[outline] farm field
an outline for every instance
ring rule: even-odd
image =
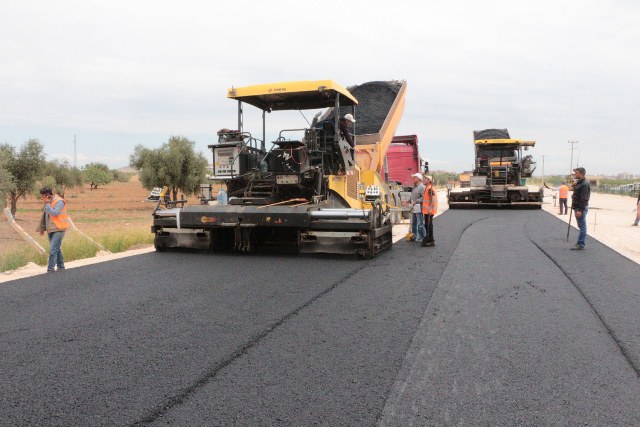
[[[156,204],[144,201],[149,194],[134,175],[129,183],[115,182],[91,191],[88,186],[68,189],[65,196],[71,218],[79,230],[112,252],[118,252],[152,245],[153,237],[150,231],[151,214]],[[42,255],[17,232],[10,225],[6,217],[2,215],[0,222],[0,271],[12,270],[23,266],[30,262],[45,266],[48,255]],[[18,201],[18,209],[16,215],[16,222],[47,250],[48,248],[47,238],[35,232],[42,210],[42,203],[34,195]],[[65,262],[95,256],[100,248],[75,230],[70,230],[65,237],[62,248]],[[191,197],[189,203],[198,203],[197,198]]]

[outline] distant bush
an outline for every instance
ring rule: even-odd
[[[127,172],[123,172],[116,170],[112,170],[113,177],[114,181],[124,183],[130,182],[131,178],[134,174],[134,173]]]

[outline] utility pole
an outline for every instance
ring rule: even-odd
[[[573,152],[575,149],[574,145],[579,143],[577,142],[579,141],[568,141],[569,144],[571,144],[571,155],[570,166],[569,175],[570,177],[573,171]]]
[[[544,171],[545,163],[545,155],[543,155],[541,156],[542,160],[542,183],[544,186],[544,181],[545,175]]]
[[[74,134],[74,169],[77,168],[77,145],[76,134]]]

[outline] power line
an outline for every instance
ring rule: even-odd
[[[570,166],[569,175],[571,175],[573,171],[573,153],[576,148],[573,146],[576,144],[578,144],[578,141],[567,141],[570,145],[571,143],[571,155]]]

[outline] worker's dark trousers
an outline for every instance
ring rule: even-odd
[[[560,214],[567,214],[568,210],[567,205],[567,198],[560,198],[559,200]],[[563,209],[563,205],[564,207],[564,212]]]
[[[425,242],[434,242],[433,227],[433,220],[434,216],[433,215],[425,214],[424,217],[424,225],[426,232]]]

